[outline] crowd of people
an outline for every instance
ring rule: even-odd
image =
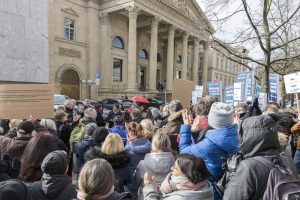
[[[7,200],[102,200],[125,200],[134,199],[157,200],[162,199],[217,200],[221,199],[230,200],[258,200],[269,195],[270,181],[270,172],[274,172],[274,166],[279,167],[294,180],[294,191],[288,194],[300,195],[298,176],[300,172],[300,118],[294,110],[282,109],[275,103],[269,103],[264,110],[260,110],[257,99],[251,104],[239,104],[235,107],[218,101],[213,95],[199,98],[197,104],[185,110],[179,100],[173,100],[160,108],[151,107],[146,109],[135,102],[129,109],[124,109],[122,105],[116,104],[108,116],[104,119],[101,102],[93,107],[88,100],[77,106],[75,100],[69,99],[64,105],[57,108],[53,119],[2,119],[0,126],[0,199]],[[287,191],[280,191],[280,195]]]

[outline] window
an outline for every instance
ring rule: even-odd
[[[216,66],[217,69],[219,66],[219,57],[217,57]]]
[[[143,49],[139,51],[139,58],[148,59],[148,54],[146,50],[144,49]]]
[[[221,59],[221,64],[220,69],[224,68],[223,67],[223,59]]]
[[[199,57],[199,71],[201,71],[203,69],[204,65],[204,55],[202,52]]]
[[[157,62],[161,62],[162,61],[161,56],[160,54],[157,54]]]
[[[181,55],[178,55],[176,58],[176,62],[179,64],[183,63],[182,62],[182,58]]]
[[[180,70],[176,70],[176,77],[177,79],[181,79],[181,71]]]
[[[113,81],[122,81],[122,68],[123,60],[114,58],[113,63]]]
[[[70,19],[68,18],[64,18],[64,39],[69,40],[75,40],[75,20]]]
[[[124,43],[122,38],[118,36],[117,36],[113,38],[112,42],[112,46],[115,48],[124,49]]]

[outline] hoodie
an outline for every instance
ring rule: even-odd
[[[68,176],[64,175],[52,175],[46,174],[44,173],[42,178],[41,181],[34,182],[31,187],[31,199],[34,200],[48,200],[52,199],[59,200],[68,200],[76,198],[76,190],[74,185],[72,185],[71,180]]]

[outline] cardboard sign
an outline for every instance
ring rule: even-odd
[[[297,72],[297,73],[286,75],[284,77],[286,92],[287,94],[294,93],[300,93],[300,72]]]
[[[191,100],[194,83],[191,81],[180,79],[175,79],[173,85],[172,101],[173,100],[180,100],[183,106],[183,108],[188,109],[190,108],[191,104]]]
[[[31,116],[36,119],[41,118],[54,118],[54,85],[44,84],[0,84],[0,119],[27,119]]]

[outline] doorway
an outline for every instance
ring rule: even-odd
[[[79,100],[80,98],[80,79],[78,74],[75,70],[71,69],[67,69],[63,71],[61,78],[61,94],[66,95],[73,99]]]

